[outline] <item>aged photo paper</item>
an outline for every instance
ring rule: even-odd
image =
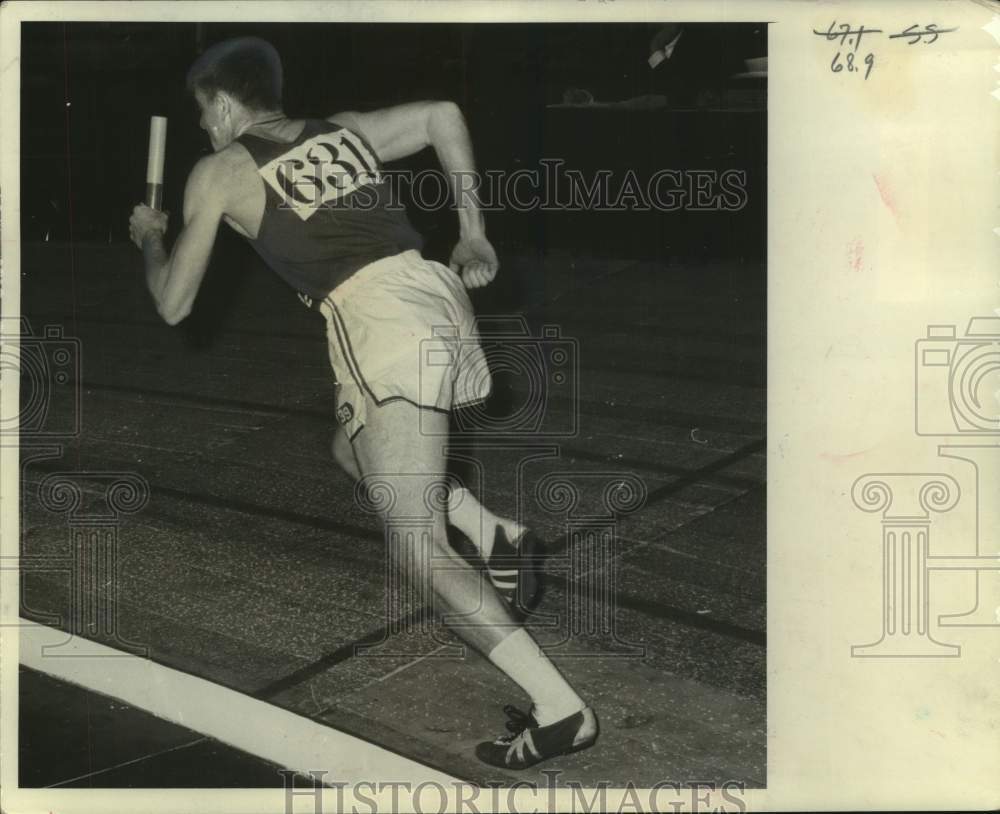
[[[1000,803],[1000,197],[1000,5],[989,1],[676,3],[670,0],[26,2],[0,4],[0,626],[0,810],[7,812],[746,811],[991,809]]]

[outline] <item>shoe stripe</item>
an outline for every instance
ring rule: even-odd
[[[523,734],[524,742],[528,747],[536,761],[542,759],[541,755],[534,744],[530,729],[526,729]]]
[[[496,569],[490,568],[489,572],[491,576],[509,576],[516,575],[519,571],[519,569]]]

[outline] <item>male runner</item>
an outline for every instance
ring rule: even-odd
[[[532,700],[531,715],[513,714],[505,736],[479,744],[475,753],[488,764],[517,769],[594,744],[598,734],[597,719],[514,617],[491,583],[448,544],[444,524],[452,522],[476,544],[488,565],[515,558],[525,531],[514,522],[487,513],[466,490],[449,489],[448,509],[436,508],[425,497],[434,489],[447,489],[445,438],[451,409],[486,398],[491,384],[476,336],[471,304],[464,289],[488,285],[499,269],[474,195],[456,180],[470,177],[475,167],[468,133],[460,110],[450,102],[421,102],[365,113],[341,113],[325,119],[291,120],[281,111],[282,67],[275,48],[261,39],[241,38],[211,46],[192,66],[187,77],[215,153],[196,163],[184,188],[184,226],[169,253],[164,246],[167,215],[140,204],[130,217],[130,237],[143,250],[147,284],[162,318],[173,326],[188,316],[207,267],[220,220],[248,239],[266,263],[326,317],[330,359],[338,384],[337,417],[345,433],[334,445],[335,455],[354,477],[376,477],[390,486],[396,500],[382,514],[397,533],[389,534],[390,554],[406,565],[409,579],[429,588],[444,612],[464,619],[457,632],[525,690]],[[410,155],[432,145],[451,182],[459,215],[460,239],[451,256],[451,269],[420,257],[421,239],[393,200],[391,187],[380,175],[382,163]],[[424,518],[432,514],[431,556],[450,565],[432,574],[429,558],[413,554],[424,527],[405,533],[406,518]],[[430,339],[451,357],[450,365],[421,365],[420,354]]]

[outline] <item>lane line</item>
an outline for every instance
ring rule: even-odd
[[[390,627],[405,628],[426,618],[427,608],[421,608],[413,611],[391,625],[385,624],[321,657],[310,663],[256,690],[252,695],[261,700],[271,700],[290,689],[301,685],[323,672],[356,656],[358,647],[375,645],[390,637]]]
[[[323,517],[312,516],[284,510],[274,510],[245,502],[195,494],[167,487],[153,486],[153,493],[166,494],[184,501],[229,509],[257,516],[262,516],[381,542],[384,537],[380,531],[336,522]],[[766,641],[762,633],[688,612],[680,608],[621,593],[619,597],[623,606],[660,618],[763,646]],[[386,637],[387,626],[381,626],[290,674],[257,691],[255,695],[263,698],[272,697],[285,690],[303,683],[328,668],[341,663],[354,655],[356,647],[381,641]],[[651,493],[638,516],[644,513],[653,505],[697,482],[703,473],[718,471],[764,448],[766,441],[760,440],[747,445],[731,454]],[[546,579],[565,587],[568,581],[556,575],[546,574]],[[46,469],[46,465],[39,465],[33,469]],[[410,615],[418,618],[422,610]],[[563,549],[568,541],[563,537]],[[651,545],[646,541],[639,546]]]
[[[200,737],[189,742],[165,749],[137,758],[125,761],[110,767],[81,775],[48,785],[44,788],[58,788],[82,780],[99,776],[124,767],[136,764],[174,752],[189,748],[208,741],[207,737]]]
[[[762,438],[745,445],[734,452],[712,463],[693,471],[679,478],[674,483],[665,484],[649,493],[645,504],[640,513],[645,513],[650,507],[659,503],[687,487],[700,482],[701,477],[719,472],[737,462],[766,449],[766,439]]]
[[[757,646],[766,648],[766,633],[721,620],[698,614],[664,603],[617,591],[614,596],[616,606],[643,613],[654,618],[677,623],[684,626],[716,634]],[[546,573],[543,580],[558,585],[565,590],[568,586],[568,581],[563,575]]]
[[[158,484],[150,483],[151,496],[162,495],[202,506],[233,511],[252,516],[284,521],[318,530],[327,531],[362,539],[380,541],[384,540],[384,533],[379,530],[333,520],[325,516],[311,515],[273,507],[264,506],[247,501],[197,493]],[[65,471],[66,467],[58,462],[41,462],[27,467],[28,471],[44,474]],[[81,480],[88,473],[80,472]],[[25,479],[25,482],[35,485],[35,482]]]
[[[611,404],[600,400],[586,399],[575,400],[562,397],[548,397],[546,404],[568,413],[578,405],[582,414],[609,417],[645,420],[653,426],[687,430],[693,427],[720,431],[757,439],[763,435],[765,424],[763,420],[750,420],[728,416],[693,413],[643,405]],[[99,382],[80,383],[84,390],[121,393],[187,404],[198,407],[216,406],[273,417],[300,416],[321,420],[333,427],[331,411],[317,408],[291,407],[236,399]],[[505,439],[539,438],[529,432],[523,436],[501,435]],[[494,437],[484,433],[473,437],[484,442],[492,441]],[[563,439],[543,437],[546,442],[556,443]]]
[[[680,327],[680,320],[687,319],[694,323],[691,319],[692,307],[682,307],[658,312],[663,321],[657,324],[641,323],[631,326],[627,335],[631,337],[649,337],[685,339],[702,339],[718,342],[723,339],[749,345],[763,343],[764,333],[759,330],[730,332],[725,333],[726,328],[732,328],[731,320],[718,319],[718,329],[705,328],[705,319],[700,319],[690,327]],[[317,331],[313,333],[298,331],[266,331],[249,328],[228,328],[217,335],[221,341],[228,337],[254,337],[269,339],[305,340],[322,344],[326,342],[321,323],[317,323]],[[581,321],[575,315],[568,318],[548,321],[560,325],[565,336],[574,338],[580,335],[595,336],[625,336],[616,323],[591,322]],[[78,316],[75,322],[105,327],[113,326],[147,328],[162,333],[163,325],[162,321]],[[30,319],[47,324],[53,324],[65,319],[65,312],[32,312]]]
[[[448,649],[450,645],[441,645],[428,653],[418,657],[412,661],[407,663],[376,679],[375,683],[381,683],[421,663],[427,659],[432,657],[436,654]]]
[[[459,778],[409,759],[384,748],[253,697],[160,664],[21,618],[19,622],[20,660],[26,667],[124,701],[132,706],[276,764],[300,773],[325,769],[330,776],[353,784],[368,779],[373,766],[379,767],[379,774],[395,781],[453,783]],[[60,658],[45,654],[45,646],[58,646]]]
[[[617,599],[622,606],[653,616],[761,646],[766,646],[766,635],[734,624],[701,616],[676,607],[625,594],[618,594]],[[271,517],[327,530],[378,540],[383,539],[380,532],[285,510],[267,509],[246,502],[194,494],[167,487],[154,487],[154,492],[170,495],[180,499],[252,514],[265,514]],[[388,636],[388,626],[383,626],[256,691],[252,697],[260,699],[272,698],[355,656],[357,647],[382,641]],[[692,484],[696,483],[706,474],[713,474],[748,456],[764,449],[766,443],[762,438],[711,464],[691,472],[674,483],[665,485],[650,494],[643,511]],[[404,625],[422,616],[427,609],[419,609],[402,621]],[[546,575],[546,579],[566,587],[567,581],[557,575]],[[43,465],[35,469],[48,468]]]
[[[764,482],[751,476],[721,474],[721,470],[707,473],[710,477],[705,479],[701,469],[694,469],[629,457],[621,457],[591,452],[586,449],[561,445],[560,450],[570,459],[576,458],[593,462],[614,465],[636,469],[642,469],[661,474],[673,475],[685,478],[695,474],[700,475],[697,484],[715,488],[726,487],[745,491],[762,486]],[[727,467],[748,456],[741,456],[741,458],[727,462]],[[731,454],[737,454],[738,450]]]
[[[745,389],[758,391],[766,389],[762,364],[723,360],[716,361],[707,357],[688,357],[674,366],[663,366],[652,368],[645,368],[633,365],[580,363],[581,372],[594,373],[599,375],[608,373],[623,374],[641,378],[664,379],[672,381],[701,382],[730,386],[736,385]],[[713,372],[703,372],[714,365],[723,369]],[[697,370],[685,370],[688,365]]]

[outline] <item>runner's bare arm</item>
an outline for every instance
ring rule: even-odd
[[[410,155],[432,145],[447,176],[458,211],[461,238],[451,257],[452,268],[461,272],[466,286],[472,288],[485,285],[495,277],[499,264],[494,250],[486,238],[484,221],[475,189],[477,179],[471,141],[462,112],[453,102],[430,101],[413,103],[366,113],[348,112],[331,116],[328,120],[358,132],[366,138],[382,161],[389,161]]]
[[[455,103],[444,101],[420,101],[363,113],[354,111],[342,112],[329,117],[329,121],[360,133],[366,138],[382,161],[386,162],[409,156],[431,145],[432,119],[457,115],[461,119],[461,113]]]
[[[135,244],[143,250],[147,285],[161,317],[170,325],[175,325],[188,316],[207,268],[224,207],[223,185],[217,177],[218,169],[211,156],[196,163],[187,181],[184,197],[184,225],[168,256],[163,240],[167,224],[167,215],[142,204],[136,206],[130,221],[130,234]]]

